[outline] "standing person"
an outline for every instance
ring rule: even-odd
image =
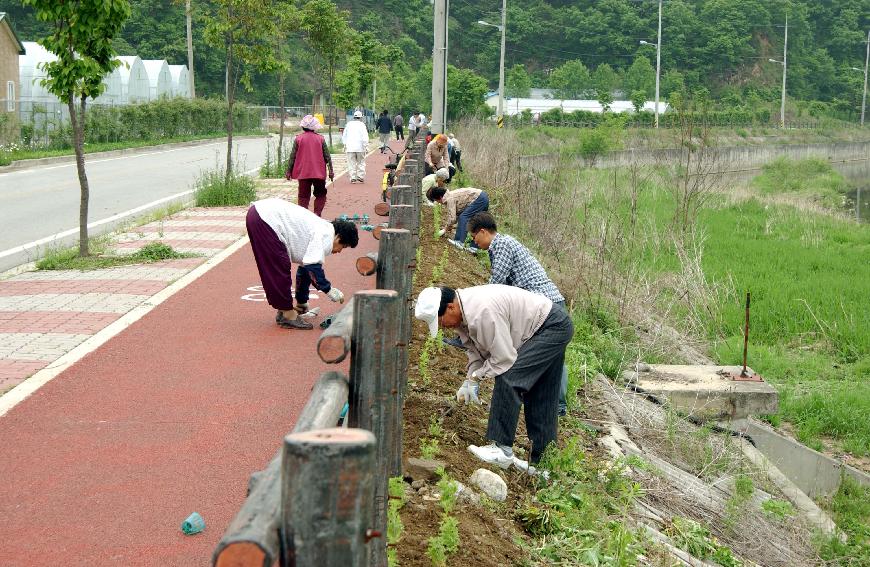
[[[349,174],[351,179],[351,183],[363,182],[365,177],[365,157],[368,147],[369,136],[365,123],[362,121],[363,115],[361,111],[357,110],[353,112],[353,119],[346,124],[342,136],[342,141],[347,157]]]
[[[343,302],[344,296],[340,290],[331,285],[323,270],[323,262],[328,254],[337,254],[347,247],[355,248],[358,242],[358,233],[355,223],[337,220],[329,223],[306,209],[278,198],[270,198],[253,202],[247,214],[246,226],[260,277],[268,303],[277,310],[275,321],[279,327],[291,329],[313,329],[312,325],[298,316],[308,311],[309,290],[311,285],[325,294],[334,302]],[[295,291],[296,307],[293,303],[293,291],[292,262],[297,264]]]
[[[418,119],[419,111],[414,111],[411,115],[408,122],[409,137],[412,139],[415,137],[419,128],[419,124]]]
[[[462,289],[428,287],[421,291],[415,305],[415,317],[427,323],[431,336],[437,336],[438,326],[455,329],[465,347],[468,360],[466,379],[456,393],[457,400],[467,403],[479,403],[479,380],[493,380],[494,384],[486,435],[491,444],[486,446],[469,445],[468,450],[480,460],[506,468],[513,464],[519,468],[533,472],[528,463],[515,457],[513,451],[520,408],[524,407],[527,433],[532,445],[530,455],[531,464],[537,463],[548,445],[556,440],[558,423],[556,412],[560,377],[567,345],[573,336],[573,325],[566,311],[543,296],[515,287],[500,285],[484,285]]]
[[[425,170],[426,175],[434,173],[437,169],[448,168],[450,165],[447,148],[448,138],[443,134],[439,134],[428,143],[424,156]]]
[[[451,163],[458,171],[462,172],[461,159],[461,154],[462,152],[460,142],[455,137],[453,133],[448,134],[449,154],[449,158]]]
[[[404,124],[404,120],[401,113],[397,113],[393,119],[393,124],[395,131],[396,136],[396,140],[404,140],[404,129],[403,131]]]
[[[376,127],[378,131],[381,144],[380,151],[383,155],[389,148],[390,135],[393,130],[393,123],[389,115],[388,110],[383,110],[376,123]]]
[[[297,202],[300,207],[307,209],[309,205],[313,186],[314,194],[314,212],[317,216],[321,216],[326,200],[327,193],[326,184],[327,168],[330,181],[334,181],[334,171],[327,143],[323,137],[315,132],[323,127],[313,115],[306,115],[301,121],[300,125],[303,132],[294,138],[285,178],[298,180],[298,195]]]
[[[466,239],[468,221],[476,214],[488,210],[489,200],[487,193],[480,189],[468,187],[449,191],[445,188],[435,186],[427,192],[427,200],[441,203],[446,208],[446,215],[444,215],[443,228],[438,232],[439,236],[443,236],[455,226],[456,228],[455,235],[453,239],[458,245],[463,246]],[[472,248],[477,248],[473,243]]]
[[[518,287],[546,297],[561,307],[565,308],[565,299],[557,287],[548,276],[544,268],[525,246],[512,237],[498,232],[495,218],[488,212],[482,212],[473,216],[469,222],[468,229],[475,243],[480,249],[488,251],[491,267],[490,284],[500,284]],[[558,409],[560,417],[567,413],[566,397],[568,385],[568,375],[567,366],[563,366]]]

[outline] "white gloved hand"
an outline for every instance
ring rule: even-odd
[[[445,235],[446,231],[445,229],[440,229],[438,232],[438,237],[442,237]]]
[[[344,295],[337,287],[332,287],[328,293],[326,294],[329,299],[335,302],[343,303],[344,299]]]
[[[477,381],[473,379],[466,379],[461,387],[457,390],[456,395],[457,401],[461,401],[467,404],[471,403],[480,404],[479,395],[479,385]]]

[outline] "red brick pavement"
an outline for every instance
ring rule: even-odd
[[[115,313],[83,312],[75,311],[34,311],[18,312],[0,311],[0,333],[53,333],[76,334],[94,334],[121,317],[121,314]]]
[[[32,295],[43,294],[101,293],[144,295],[153,295],[165,287],[168,282],[157,280],[107,280],[22,280],[0,281],[0,296]]]

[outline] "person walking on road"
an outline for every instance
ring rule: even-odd
[[[334,302],[343,303],[344,294],[329,282],[323,269],[324,259],[330,254],[337,254],[347,247],[355,248],[358,243],[358,230],[353,222],[337,220],[330,222],[303,208],[279,198],[270,198],[253,202],[247,214],[246,225],[256,263],[267,301],[277,312],[275,321],[278,326],[289,329],[312,329],[313,325],[299,317],[308,311],[309,290],[312,285]],[[297,264],[295,294],[293,289],[292,263]]]
[[[353,112],[353,119],[346,124],[342,136],[342,142],[344,146],[347,157],[349,174],[351,179],[351,183],[363,182],[365,177],[365,157],[367,152],[369,137],[367,128],[364,122],[362,121],[363,115],[361,111],[357,110]]]
[[[525,246],[511,236],[497,232],[497,226],[494,217],[488,212],[481,212],[471,217],[468,230],[478,248],[488,251],[491,268],[490,284],[500,284],[518,287],[548,298],[555,304],[565,308],[565,300],[558,288],[548,276],[544,268]],[[563,366],[560,386],[558,412],[563,417],[567,412],[566,398],[568,385],[568,375],[567,366]]]
[[[415,305],[415,317],[427,323],[431,336],[436,336],[439,326],[456,330],[468,358],[466,379],[456,393],[457,400],[467,403],[479,403],[479,381],[494,381],[486,437],[492,444],[484,446],[470,445],[467,449],[480,460],[506,469],[512,465],[532,473],[537,472],[525,461],[517,458],[513,452],[520,407],[524,407],[526,427],[531,444],[530,460],[533,465],[538,462],[547,446],[556,441],[558,422],[556,408],[558,399],[559,385],[567,345],[573,336],[573,325],[566,311],[546,297],[516,287],[491,284],[455,290],[448,287],[428,287],[421,291]]]
[[[334,181],[334,173],[332,161],[327,144],[323,137],[315,132],[323,127],[313,115],[305,115],[300,124],[303,132],[294,138],[286,172],[286,179],[298,179],[298,195],[297,202],[300,207],[307,209],[309,205],[313,187],[314,197],[314,212],[317,216],[321,216],[326,200],[327,193],[326,184],[327,170],[330,181]]]
[[[376,124],[376,127],[378,131],[381,145],[379,150],[382,154],[390,149],[388,144],[390,139],[390,136],[393,130],[393,123],[389,115],[388,110],[385,109],[380,115]]]
[[[396,136],[396,140],[404,140],[404,120],[401,113],[397,113],[393,119],[393,124]]]
[[[414,111],[410,117],[408,123],[409,136],[412,140],[416,135],[419,128],[419,121],[418,117],[420,113],[419,111]]]
[[[430,188],[426,195],[428,200],[441,203],[446,210],[446,215],[443,215],[443,226],[438,235],[443,236],[449,232],[455,227],[455,234],[453,239],[458,246],[464,246],[469,221],[475,214],[488,210],[489,200],[487,193],[480,189],[469,187],[448,191],[445,187],[437,187]],[[476,249],[476,244],[471,246]]]
[[[450,164],[447,145],[448,141],[448,137],[442,134],[438,134],[433,140],[428,143],[424,156],[425,170],[426,175],[432,174],[437,170],[443,168],[449,168]]]

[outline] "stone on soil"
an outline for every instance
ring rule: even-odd
[[[489,470],[480,468],[475,471],[470,478],[470,483],[478,487],[481,491],[494,500],[500,502],[505,500],[507,496],[507,486],[504,480],[497,474]]]
[[[408,458],[405,467],[405,477],[409,477],[414,480],[438,480],[437,470],[446,466],[443,461],[426,459],[412,458]]]

